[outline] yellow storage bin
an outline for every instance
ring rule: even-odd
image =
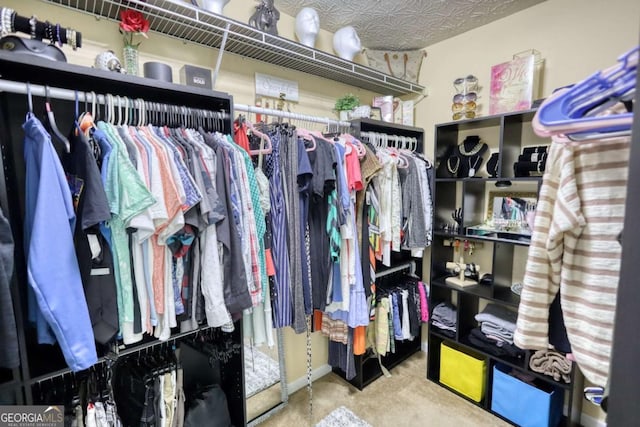
[[[477,402],[482,401],[485,392],[485,388],[487,371],[487,362],[485,358],[480,355],[476,355],[468,351],[464,352],[458,349],[452,347],[452,344],[443,342],[441,345],[440,364],[440,382]]]

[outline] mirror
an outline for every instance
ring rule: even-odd
[[[266,343],[259,345],[253,345],[253,339],[244,334],[244,371],[246,406],[246,418],[249,426],[256,425],[287,404],[288,396],[284,358],[283,342],[282,338],[283,334],[281,328],[273,331],[275,344],[270,346]]]
[[[468,234],[487,236],[510,239],[530,239],[533,227],[533,224],[537,202],[537,193],[533,192],[523,192],[514,191],[510,192],[490,192],[487,202],[486,211],[487,212],[484,224],[472,227],[468,227]]]
[[[519,234],[526,234],[530,235],[533,227],[533,219],[537,202],[537,194],[532,192],[490,192],[487,209],[487,217],[486,224],[494,230],[504,232],[511,232]]]

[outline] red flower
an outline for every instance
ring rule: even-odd
[[[149,21],[145,19],[141,12],[134,10],[122,10],[120,14],[121,21],[119,27],[120,31],[124,36],[124,42],[125,46],[139,47],[140,43],[134,44],[133,41],[133,35],[140,35],[148,39],[146,34],[150,27]]]
[[[143,35],[148,32],[150,25],[149,21],[145,19],[141,12],[134,10],[123,10],[120,14],[121,21],[120,24],[120,30],[124,32],[128,32],[139,33]]]

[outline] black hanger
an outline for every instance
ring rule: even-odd
[[[45,106],[47,114],[48,123],[52,131],[52,135],[57,139],[59,143],[63,144],[66,151],[68,154],[70,151],[70,143],[68,139],[61,133],[57,126],[51,104],[49,96],[49,87],[45,85]]]

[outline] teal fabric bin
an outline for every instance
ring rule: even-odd
[[[492,411],[502,416],[521,427],[557,427],[562,417],[564,390],[539,380],[535,387],[508,374],[512,368],[497,364],[493,368],[491,407]]]

